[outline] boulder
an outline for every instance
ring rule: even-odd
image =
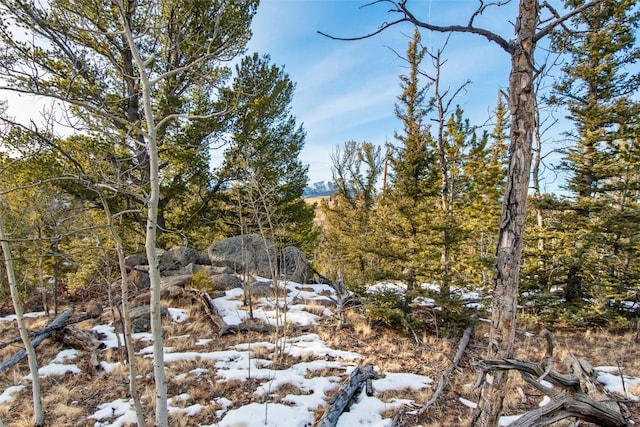
[[[233,274],[234,272],[233,268],[227,267],[226,267],[206,265],[202,267],[209,275],[224,274]]]
[[[226,274],[221,274],[210,275],[210,280],[213,286],[213,290],[218,290],[216,291],[224,290],[228,290],[242,287],[242,280],[237,276],[233,274]]]
[[[161,289],[173,287],[177,286],[183,288],[186,286],[191,284],[192,279],[192,275],[187,274],[185,275],[178,275],[165,277],[161,277],[160,283]]]
[[[205,271],[208,275],[223,274],[231,274],[235,272],[232,268],[199,264],[192,264],[187,265],[183,270],[183,274],[194,274],[200,271]]]
[[[133,307],[130,311],[130,317],[131,319],[133,332],[137,333],[142,332],[146,332],[150,331],[151,327],[150,320],[150,306],[148,305],[143,306]],[[168,314],[168,309],[164,307],[161,307],[161,316],[165,318]]]
[[[146,256],[140,255],[132,255],[125,258],[125,264],[127,267],[132,268],[141,265],[145,265],[147,264],[147,260]]]
[[[212,266],[231,268],[236,273],[246,273],[268,278],[272,278],[272,266],[270,262],[276,262],[276,253],[275,246],[269,241],[264,239],[261,235],[253,234],[249,235],[236,236],[221,240],[212,244],[208,250],[208,255]]]
[[[280,261],[280,268],[281,274],[286,280],[302,284],[307,283],[313,276],[310,266],[303,252],[299,249],[293,246],[289,246],[284,248]]]
[[[135,269],[130,272],[128,276],[129,282],[133,284],[137,290],[149,289],[150,285],[150,278],[147,272]]]
[[[159,251],[158,255],[159,259],[159,267],[160,271],[171,270],[177,270],[183,268],[192,263],[198,263],[201,257],[200,253],[197,250],[183,246],[175,246],[166,251]]]
[[[252,297],[255,298],[274,297],[274,290],[270,283],[261,281],[257,281],[249,285],[250,287]]]

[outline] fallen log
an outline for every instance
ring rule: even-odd
[[[377,376],[373,367],[369,365],[364,367],[356,367],[352,372],[348,379],[340,388],[337,395],[330,406],[325,412],[317,425],[319,427],[335,427],[341,415],[347,407],[354,396],[368,380],[378,377]]]
[[[86,320],[91,319],[97,317],[92,313],[85,313],[76,318],[64,320],[66,321],[62,324],[51,324],[43,329],[29,332],[29,337],[33,338],[43,334],[50,334],[55,331],[66,327],[70,325],[82,322]],[[0,350],[10,345],[21,341],[21,337],[17,336],[8,341],[0,343]]]
[[[45,328],[44,332],[35,337],[32,341],[32,344],[34,348],[40,344],[56,330],[62,328],[69,317],[71,316],[73,309],[69,308],[64,311]],[[27,353],[25,349],[21,349],[11,358],[4,362],[0,363],[0,372],[1,372],[16,364],[25,357]]]
[[[211,320],[221,331],[226,328],[229,328],[229,326],[224,320],[218,311],[213,301],[207,292],[194,288],[189,288],[185,290],[192,295],[195,299],[199,301],[203,306],[207,315]]]
[[[97,332],[93,330],[88,330],[69,327],[64,327],[58,332],[56,332],[56,337],[64,343],[73,348],[85,351],[89,353],[93,353],[97,350],[105,348],[105,344],[99,340],[99,337]]]
[[[579,361],[571,354],[565,362],[573,374],[560,374],[552,369],[552,355],[553,347],[550,333],[545,331],[547,342],[547,353],[543,361],[537,364],[516,359],[482,360],[475,364],[482,370],[480,384],[487,372],[494,370],[517,370],[526,382],[549,397],[550,401],[546,405],[526,413],[512,423],[509,427],[538,427],[547,426],[567,418],[577,418],[584,421],[607,427],[622,427],[628,425],[619,405],[600,392],[599,388],[593,380],[594,374],[588,363],[584,361]],[[546,386],[542,383],[543,378],[555,387]]]

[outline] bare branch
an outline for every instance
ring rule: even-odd
[[[146,132],[140,127],[123,118],[118,117],[117,115],[108,113],[104,106],[104,105],[97,106],[83,101],[52,93],[24,89],[8,86],[0,86],[0,90],[6,90],[14,93],[38,96],[50,99],[58,100],[63,102],[86,110],[98,116],[109,120],[122,129],[129,129],[133,131],[144,135]]]
[[[473,22],[476,17],[483,14],[485,10],[486,9],[491,6],[496,6],[500,7],[507,4],[511,2],[511,0],[507,0],[503,2],[498,1],[496,2],[492,2],[485,5],[483,0],[479,0],[480,4],[478,8],[473,14],[470,19],[468,23],[468,27],[473,27]]]
[[[353,41],[366,39],[374,36],[381,33],[388,28],[393,26],[402,22],[409,22],[409,19],[403,18],[395,21],[383,23],[376,31],[367,34],[362,36],[350,37],[339,37],[330,35],[321,31],[317,31],[317,33],[326,37],[334,40],[347,41]]]
[[[581,13],[586,10],[602,2],[602,0],[593,0],[588,2],[566,14],[565,15],[554,20],[534,35],[533,39],[535,43],[536,42],[548,35],[554,28],[562,24],[574,16]]]
[[[383,23],[377,30],[361,36],[353,37],[339,37],[330,35],[319,30],[318,33],[328,38],[336,40],[348,41],[363,40],[374,36],[393,26],[404,22],[408,22],[418,27],[426,29],[430,31],[445,33],[470,33],[480,35],[488,40],[497,44],[504,50],[510,53],[513,49],[510,43],[505,39],[495,33],[485,29],[472,27],[473,16],[469,21],[469,25],[456,25],[442,26],[430,24],[419,19],[410,11],[406,5],[406,0],[397,1],[385,0],[380,0],[364,5],[368,6],[379,3],[391,3],[394,7],[388,12],[402,14],[402,17],[393,21]],[[491,3],[481,8],[480,12],[476,11],[476,14],[480,14],[487,6],[505,4],[509,2],[496,3]]]

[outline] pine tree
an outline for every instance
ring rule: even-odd
[[[405,278],[407,272],[414,276],[433,278],[440,265],[432,250],[435,237],[429,219],[434,214],[437,176],[432,137],[425,122],[428,111],[426,96],[428,86],[422,86],[420,80],[420,67],[427,51],[421,44],[420,32],[416,30],[406,52],[409,66],[409,74],[400,76],[400,85],[402,92],[395,107],[395,114],[402,124],[402,130],[394,135],[398,143],[389,147],[390,182],[380,202],[376,218],[381,239],[391,244],[375,246],[381,251],[380,255],[388,260],[391,277]]]
[[[409,75],[400,75],[400,85],[402,92],[395,107],[396,117],[401,121],[403,128],[402,132],[396,132],[395,137],[399,145],[390,147],[391,184],[395,194],[417,201],[433,193],[433,188],[429,184],[428,180],[433,180],[433,168],[434,154],[430,149],[429,145],[431,137],[425,122],[427,111],[425,98],[428,87],[420,87],[420,66],[426,54],[426,48],[421,46],[421,39],[419,31],[415,29],[413,38],[407,49],[407,61],[410,67]]]
[[[479,135],[475,132],[468,136],[464,150],[461,175],[458,179],[459,200],[457,201],[458,219],[464,238],[459,244],[459,252],[456,270],[464,274],[464,278],[469,285],[487,287],[490,280],[491,268],[495,260],[496,235],[495,230],[499,221],[501,211],[500,200],[503,195],[507,160],[506,156],[508,141],[507,131],[509,126],[506,106],[499,96],[494,113],[495,123],[491,133],[484,132]]]
[[[599,307],[607,306],[609,298],[631,291],[638,272],[633,262],[637,253],[635,245],[640,233],[637,220],[640,216],[638,197],[640,188],[637,170],[640,164],[640,150],[637,146],[639,102],[633,100],[640,87],[640,73],[632,73],[632,66],[640,57],[640,49],[636,43],[635,35],[639,24],[640,12],[637,2],[607,0],[572,18],[572,31],[557,32],[554,42],[555,47],[566,51],[570,58],[563,68],[565,77],[555,86],[556,101],[567,108],[569,118],[575,125],[574,131],[569,135],[575,143],[567,151],[563,166],[570,173],[567,188],[575,198],[571,203],[557,205],[563,211],[559,218],[571,225],[556,224],[555,228],[571,234],[569,245],[572,251],[561,256],[564,275],[564,297],[571,306],[582,307],[586,298],[600,299]],[[575,7],[582,5],[583,1],[568,1],[566,6]]]
[[[154,58],[148,65],[155,75],[164,77],[153,89],[152,105],[155,115],[167,119],[160,121],[157,134],[161,173],[158,221],[160,243],[164,245],[171,243],[166,231],[174,231],[195,239],[211,221],[210,211],[220,185],[212,178],[209,165],[211,144],[220,129],[220,111],[223,107],[218,101],[219,88],[227,79],[229,72],[224,63],[242,52],[250,36],[250,24],[258,3],[254,0],[231,2],[208,1],[186,2],[167,0],[155,3],[152,8],[132,2],[122,2],[131,30],[138,38],[142,55]],[[114,169],[110,181],[128,183],[138,194],[149,191],[148,158],[139,124],[144,120],[140,76],[135,67],[132,50],[122,35],[117,3],[53,1],[42,7],[29,2],[3,0],[0,4],[3,30],[0,34],[8,61],[0,73],[10,89],[59,100],[73,119],[72,124],[85,140],[92,139],[102,141],[91,145],[100,151],[93,154],[100,160],[110,161]],[[144,208],[144,198],[125,192],[118,195],[129,214],[127,218],[137,224],[139,233],[144,233],[144,215],[135,214]],[[24,31],[35,37],[14,37],[12,33]],[[95,196],[85,192],[91,203],[100,204]],[[23,70],[31,70],[32,75],[26,75]]]
[[[223,102],[230,106],[227,129],[230,134],[230,146],[225,153],[225,159],[220,171],[220,179],[234,181],[234,192],[252,192],[251,199],[258,200],[257,190],[266,197],[273,210],[273,218],[277,218],[282,230],[282,244],[298,246],[309,252],[315,245],[315,234],[313,230],[314,208],[306,203],[301,197],[308,180],[307,174],[308,166],[303,165],[299,158],[306,136],[303,126],[296,125],[296,119],[290,113],[295,86],[283,69],[271,64],[269,55],[261,56],[257,53],[243,58],[236,68],[236,77],[230,90],[224,93]],[[236,206],[229,206],[229,213],[236,213]],[[252,223],[249,218],[244,224]]]

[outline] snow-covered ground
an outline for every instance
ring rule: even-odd
[[[223,396],[213,396],[208,404],[193,401],[187,392],[170,397],[169,410],[171,414],[181,413],[184,417],[192,417],[211,406],[216,408],[217,422],[208,425],[219,427],[230,426],[262,427],[266,426],[301,427],[313,424],[316,411],[327,404],[332,391],[338,388],[346,376],[363,362],[363,356],[356,352],[331,348],[315,333],[300,333],[281,338],[279,342],[248,342],[234,345],[220,351],[207,351],[204,347],[211,342],[211,338],[187,336],[166,337],[165,358],[166,369],[172,381],[177,383],[195,378],[214,377],[217,382],[242,381],[246,384],[245,393],[253,393],[252,403],[240,406]],[[390,390],[421,390],[431,388],[433,380],[425,376],[402,372],[383,372],[377,367],[379,378],[373,381],[374,396],[361,392],[350,409],[341,416],[338,426],[389,426],[392,419],[383,417],[406,404],[423,404],[405,399],[388,398]],[[285,311],[283,301],[277,302],[265,297],[257,301],[253,316],[271,324],[286,322],[299,325],[311,325],[322,316],[332,316],[333,312],[327,305],[328,295],[333,294],[333,288],[323,285],[303,285],[287,283],[288,292]],[[97,405],[85,421],[96,426],[122,426],[137,421],[132,403],[124,396],[116,399],[107,399]],[[622,376],[619,367],[597,367],[599,381],[610,390],[636,402],[639,398],[628,391],[631,386],[640,384],[640,378]],[[79,355],[77,350],[63,350],[39,371],[41,377],[75,375],[82,372],[77,360]],[[228,290],[225,296],[213,300],[227,324],[238,324],[250,317],[241,302],[242,290]],[[20,382],[5,389],[0,395],[0,405],[9,403],[19,395],[27,399],[28,376]],[[103,324],[93,327],[101,335],[106,348],[116,348],[118,341],[113,325]],[[171,344],[177,340],[196,337],[196,348],[188,351],[175,351]],[[273,362],[272,357],[277,351],[294,357],[297,362],[285,369]],[[170,322],[183,323],[189,321],[188,311],[178,308],[169,308]],[[178,362],[210,360],[206,368],[199,367],[183,372],[177,372]],[[284,385],[290,385],[295,392],[275,398],[274,392]],[[119,364],[101,361],[100,365],[106,373],[114,371]],[[134,339],[141,342],[151,342],[150,333],[135,334]],[[151,347],[144,347],[138,352],[143,357],[151,357]],[[507,425],[515,417],[504,417],[500,425]],[[0,318],[0,322],[12,322],[14,317]],[[462,403],[471,407],[474,403],[461,399]],[[390,284],[376,286],[388,290]],[[30,316],[41,316],[45,313],[31,313]],[[313,305],[315,310],[309,310],[309,305]],[[328,376],[321,372],[332,372]]]

